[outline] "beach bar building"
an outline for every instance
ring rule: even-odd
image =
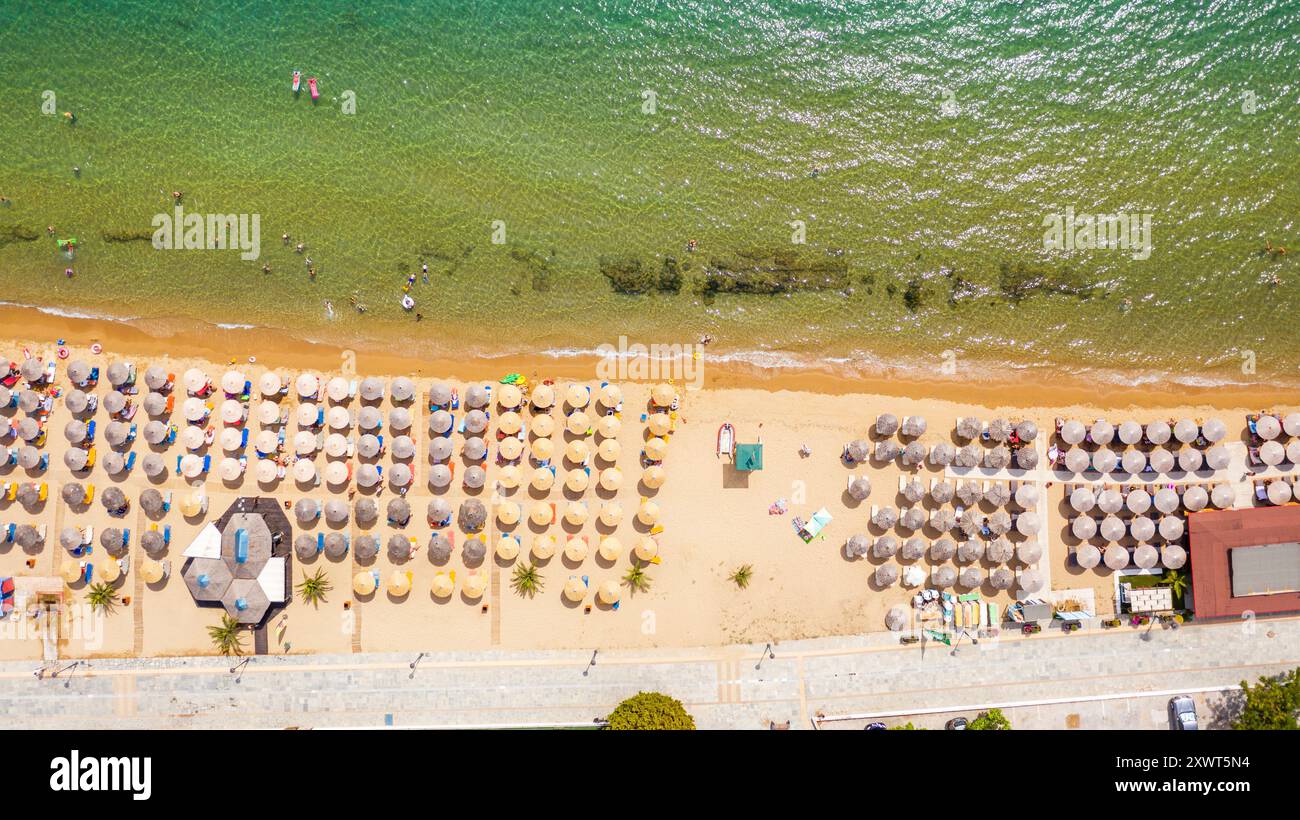
[[[1193,608],[1197,618],[1240,618],[1246,613],[1267,614],[1300,612],[1300,505],[1197,512],[1188,516],[1188,529],[1191,552]]]

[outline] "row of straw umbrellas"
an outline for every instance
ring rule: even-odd
[[[1191,512],[1203,510],[1211,503],[1222,510],[1232,507],[1235,497],[1235,490],[1231,485],[1220,483],[1208,486],[1200,484],[1170,485],[1150,487],[1133,487],[1123,490],[1112,487],[1105,487],[1099,490],[1088,486],[1076,486],[1069,490],[1066,498],[1072,510],[1083,515],[1095,509],[1109,515],[1118,514],[1126,510],[1135,515],[1143,515],[1153,509],[1164,515],[1173,515],[1181,509]]]
[[[1020,469],[1033,469],[1039,464],[1039,457],[1036,449],[1028,446],[1013,448],[1001,443],[988,449],[973,443],[957,448],[946,442],[940,442],[930,446],[915,440],[902,444],[891,439],[885,439],[872,443],[864,439],[857,439],[849,442],[845,449],[850,460],[861,463],[870,460],[880,463],[888,463],[897,459],[904,467],[913,467],[928,463],[937,467],[953,466],[971,469],[982,466],[990,469],[999,470],[1014,466]]]
[[[869,556],[878,559],[896,558],[908,562],[918,561],[928,556],[930,561],[940,563],[953,560],[965,564],[987,561],[992,564],[1006,564],[1014,559],[1028,566],[1035,566],[1043,558],[1043,547],[1039,541],[1027,541],[1014,545],[1003,536],[986,542],[978,539],[967,539],[959,543],[950,538],[944,537],[931,541],[919,536],[913,536],[902,540],[889,533],[873,538],[863,534],[853,534],[845,544],[845,553],[852,558]]]
[[[1132,475],[1138,475],[1146,472],[1167,473],[1177,470],[1190,473],[1205,469],[1214,470],[1227,469],[1231,460],[1231,453],[1224,444],[1215,444],[1205,450],[1185,446],[1175,451],[1159,447],[1148,452],[1140,449],[1126,449],[1121,452],[1105,447],[1090,451],[1081,447],[1074,447],[1065,451],[1060,462],[1069,472],[1082,473],[1090,470],[1105,474],[1120,472]],[[1276,442],[1267,442],[1275,446],[1276,456],[1274,463],[1281,463],[1286,451]],[[1293,442],[1296,446],[1296,454],[1300,457],[1300,442]],[[1270,449],[1270,458],[1275,453]]]
[[[969,566],[959,570],[954,567],[945,565],[936,568],[927,576],[931,587],[942,589],[955,586],[971,590],[980,589],[986,582],[995,590],[1007,590],[1017,584],[1022,591],[1029,593],[1037,592],[1043,588],[1045,580],[1041,572],[1035,569],[1024,569],[1017,573],[1006,567],[999,567],[986,574],[985,570],[978,566]],[[915,586],[926,579],[925,573],[916,567],[900,568],[897,564],[887,563],[879,566],[874,570],[872,578],[877,587],[887,588],[902,580],[907,586]]]
[[[395,569],[389,573],[384,586],[386,593],[395,598],[404,598],[411,593],[412,585],[412,572]],[[479,600],[487,590],[488,576],[482,569],[467,574],[461,585],[462,595],[471,600]],[[430,591],[433,597],[439,599],[447,599],[455,592],[457,580],[455,571],[438,572],[431,581]],[[379,573],[375,570],[365,570],[357,572],[353,580],[353,591],[360,596],[368,596],[376,593],[380,587]],[[595,584],[595,599],[604,606],[613,606],[619,602],[622,593],[616,579],[606,579]],[[583,601],[589,593],[587,580],[571,575],[561,592],[567,600],[575,602]]]

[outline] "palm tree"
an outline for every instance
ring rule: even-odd
[[[1164,580],[1166,584],[1170,589],[1173,597],[1178,598],[1182,597],[1186,591],[1189,579],[1186,573],[1175,570],[1170,570],[1164,574]]]
[[[753,570],[751,565],[746,564],[737,569],[733,574],[729,576],[729,580],[735,583],[737,587],[743,589],[747,587],[752,577]]]
[[[304,573],[302,581],[297,585],[297,589],[304,603],[308,603],[314,606],[326,601],[326,595],[332,588],[332,584],[325,575],[324,568],[317,568],[314,575],[309,576]]]
[[[241,625],[236,619],[227,614],[223,614],[220,625],[207,627],[215,649],[225,656],[237,656],[242,655],[242,637],[243,633]]]
[[[87,599],[94,610],[109,613],[113,611],[118,602],[117,590],[111,584],[102,582],[91,585],[87,592]]]
[[[531,598],[543,590],[544,581],[537,567],[531,563],[516,565],[513,574],[511,584],[517,594]]]
[[[651,579],[645,572],[643,565],[635,561],[625,574],[622,580],[632,593],[647,591],[650,587]]]

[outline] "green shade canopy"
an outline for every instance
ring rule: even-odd
[[[755,471],[763,469],[763,445],[759,444],[737,444],[734,453],[734,465],[737,470],[748,471]]]

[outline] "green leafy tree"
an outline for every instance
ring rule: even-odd
[[[319,603],[326,602],[326,594],[332,590],[332,584],[327,577],[323,568],[317,568],[316,572],[310,576],[304,573],[302,581],[296,586],[302,601],[317,607]]]
[[[511,582],[512,587],[518,595],[531,598],[543,590],[544,581],[537,567],[531,563],[517,565],[514,569]]]
[[[999,709],[995,708],[981,713],[974,719],[969,722],[968,729],[973,730],[1012,730],[1010,722]]]
[[[209,626],[208,629],[214,648],[224,656],[237,656],[242,655],[243,645],[242,646],[243,632],[241,624],[234,618],[227,614],[223,614],[221,622],[218,626]]]
[[[1241,682],[1245,703],[1242,713],[1231,725],[1234,730],[1293,730],[1298,728],[1297,715],[1300,710],[1300,668],[1274,678],[1262,677],[1253,688],[1245,681]]]
[[[736,584],[739,589],[746,589],[752,579],[753,569],[751,565],[746,564],[741,566],[729,576],[729,580]]]
[[[917,727],[910,721],[906,723],[907,724],[891,727],[890,726],[890,730],[924,730],[924,727]]]
[[[692,730],[696,728],[693,718],[685,709],[680,701],[664,694],[651,692],[641,692],[623,701],[608,717],[608,728],[616,730]]]
[[[634,563],[625,574],[622,580],[632,593],[649,591],[651,583],[651,579],[645,572],[644,567],[639,563]]]
[[[101,582],[94,584],[88,588],[86,598],[95,611],[111,614],[114,610],[119,601],[117,591],[113,585]]]

